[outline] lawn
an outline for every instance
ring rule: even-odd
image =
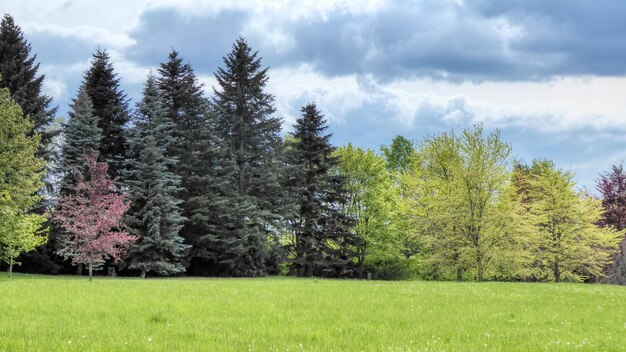
[[[392,282],[273,278],[249,279],[117,279],[96,278],[91,284],[87,278],[19,275],[10,280],[3,274],[0,278],[0,351],[342,351],[556,351],[571,350],[594,351],[626,351],[626,287],[574,284]]]

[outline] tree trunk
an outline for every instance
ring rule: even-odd
[[[92,281],[93,273],[92,263],[90,261],[88,267],[89,275],[89,279],[90,283]]]
[[[457,281],[461,282],[462,280],[463,282],[463,268],[461,267],[457,267]]]
[[[146,276],[146,270],[142,270],[140,276],[140,278],[144,279]]]
[[[560,282],[560,270],[558,261],[555,261],[554,266],[554,270],[555,282]]]
[[[13,259],[13,258],[14,257],[10,256],[9,264],[8,277],[11,278],[12,278]]]
[[[76,274],[80,276],[81,276],[83,271],[83,264],[81,263],[77,265]]]

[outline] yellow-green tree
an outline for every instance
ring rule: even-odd
[[[598,227],[603,211],[601,201],[577,190],[572,173],[558,169],[550,161],[534,161],[532,168],[518,168],[519,179],[526,178],[525,187],[518,192],[524,195],[524,205],[531,217],[534,230],[533,259],[532,273],[536,279],[552,281],[582,281],[588,278],[602,276],[617,249],[621,234],[611,227]]]
[[[401,187],[409,202],[409,216],[423,238],[427,262],[432,265],[435,277],[450,277],[456,275],[457,280],[462,280],[465,273],[480,281],[489,278],[509,277],[518,275],[528,257],[523,249],[525,226],[518,226],[522,214],[516,201],[516,195],[511,186],[509,169],[511,146],[501,140],[499,130],[486,134],[480,124],[456,134],[452,131],[424,139],[419,148],[413,169],[402,177]]]
[[[10,276],[15,259],[20,253],[31,250],[37,246],[45,243],[46,237],[42,235],[41,226],[45,219],[43,216],[30,213],[31,208],[42,198],[37,193],[43,185],[41,181],[45,166],[43,159],[35,156],[38,148],[40,139],[39,135],[33,132],[33,124],[28,118],[23,116],[22,111],[18,104],[11,99],[7,89],[0,89],[0,260],[8,262]]]
[[[396,212],[399,200],[397,191],[394,186],[387,168],[387,164],[383,158],[377,155],[371,150],[366,150],[349,145],[337,149],[335,153],[338,157],[339,161],[337,168],[341,174],[345,177],[348,200],[345,211],[357,221],[353,229],[360,239],[357,257],[359,277],[363,276],[363,269],[366,261],[374,258],[378,260],[398,258],[402,256],[402,237],[403,233],[400,228],[401,223]]]

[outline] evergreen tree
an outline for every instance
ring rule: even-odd
[[[341,211],[347,207],[349,200],[345,185],[346,179],[335,171],[339,162],[329,141],[330,135],[323,135],[326,128],[325,121],[314,104],[309,104],[302,108],[302,117],[297,120],[289,148],[289,159],[293,172],[290,182],[290,187],[298,207],[293,223],[293,232],[295,236],[294,251],[295,257],[292,264],[292,271],[299,276],[352,276],[358,243],[358,238],[350,228],[356,223]]]
[[[149,272],[155,272],[161,275],[169,275],[184,272],[185,268],[183,262],[188,246],[183,243],[183,238],[178,235],[185,219],[180,215],[179,202],[176,196],[180,186],[180,178],[171,171],[177,162],[176,158],[165,156],[166,150],[176,141],[173,137],[173,124],[167,113],[154,76],[150,75],[144,88],[143,99],[138,107],[138,114],[134,126],[135,132],[131,148],[138,151],[138,158],[131,168],[129,184],[131,188],[131,206],[126,223],[130,226],[131,232],[140,238],[129,248],[127,260],[130,269],[140,270],[142,278]]]
[[[64,127],[64,143],[61,150],[61,169],[65,172],[61,185],[61,194],[67,194],[76,180],[75,179],[73,169],[76,169],[82,173],[87,172],[85,156],[98,150],[102,136],[101,130],[98,126],[98,119],[94,114],[93,105],[84,87],[79,90],[77,97],[73,101],[69,114],[69,118]]]
[[[237,199],[237,194],[233,192],[230,182],[235,167],[229,151],[216,131],[216,115],[212,113],[196,76],[191,66],[185,63],[176,51],[172,51],[169,55],[168,61],[160,65],[158,83],[169,118],[172,122],[175,141],[167,147],[166,156],[178,158],[178,162],[173,168],[174,173],[181,178],[181,187],[177,197],[181,200],[182,214],[186,220],[180,232],[183,238],[192,245],[188,258],[190,265],[188,273],[206,275],[242,275],[238,268],[238,256],[229,252],[228,246],[223,244],[233,237],[234,219],[238,219],[239,208],[243,206]]]
[[[0,24],[0,88],[8,88],[11,96],[20,106],[24,115],[29,117],[33,123],[33,129],[41,136],[37,156],[42,157],[48,162],[52,161],[54,156],[53,139],[60,131],[52,126],[57,107],[50,107],[52,98],[42,93],[42,88],[44,79],[44,75],[38,75],[39,64],[35,62],[36,55],[30,56],[31,46],[24,38],[20,27],[16,25],[12,16],[5,14]]]
[[[127,142],[124,129],[129,119],[128,108],[128,101],[124,93],[119,86],[120,80],[115,72],[108,53],[104,50],[98,49],[93,55],[91,66],[85,74],[83,81],[83,85],[92,101],[94,114],[98,117],[98,126],[102,132],[102,138],[99,148],[100,158],[109,165],[109,173],[113,176],[119,176],[124,167],[127,150]]]
[[[218,128],[234,159],[235,168],[231,182],[240,212],[232,218],[231,239],[225,243],[240,261],[234,274],[248,276],[265,274],[268,257],[268,243],[280,233],[282,221],[287,212],[289,203],[284,188],[284,165],[282,153],[282,140],[279,135],[281,127],[281,118],[272,116],[275,111],[273,95],[264,92],[268,79],[267,68],[261,69],[261,58],[252,50],[244,39],[239,37],[233,46],[232,50],[224,59],[224,67],[218,69],[215,75],[218,85],[213,102],[218,118]]]

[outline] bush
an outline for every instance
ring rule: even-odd
[[[374,256],[373,255],[365,257],[364,273],[371,272],[373,279],[384,280],[406,280],[418,277],[418,266],[416,261],[412,258],[388,256]]]

